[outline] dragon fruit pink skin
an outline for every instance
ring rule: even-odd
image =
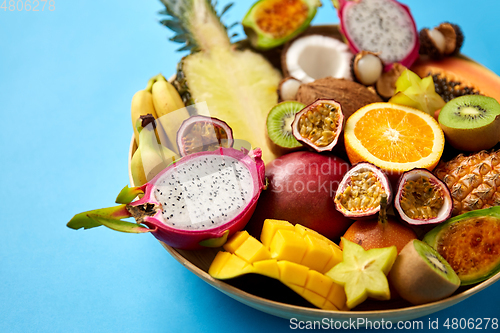
[[[340,30],[351,50],[355,54],[361,51],[370,51],[378,54],[384,63],[386,71],[390,69],[393,63],[397,62],[406,67],[410,67],[419,55],[419,49],[420,45],[416,25],[408,6],[405,5],[395,0],[339,0],[337,10],[340,21]]]
[[[261,192],[265,187],[265,172],[260,149],[256,148],[250,152],[231,148],[220,148],[216,151],[195,153],[184,157],[163,170],[149,182],[139,187],[123,188],[116,201],[123,204],[115,207],[94,210],[78,214],[68,223],[68,227],[75,229],[88,228],[104,225],[115,230],[134,233],[151,232],[157,239],[174,248],[189,250],[201,249],[205,246],[219,246],[234,233],[244,228],[254,211]],[[133,216],[137,223],[126,222],[120,219]],[[139,194],[143,194],[139,200],[131,201]],[[235,209],[231,209],[231,205],[241,204]]]

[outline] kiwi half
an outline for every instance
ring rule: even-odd
[[[411,241],[402,249],[395,262],[391,270],[389,277],[392,285],[400,295],[401,297],[415,305],[427,303],[439,300],[447,297],[457,290],[461,283],[459,278],[448,262],[434,249],[426,243],[416,239]]]
[[[441,109],[438,119],[439,123],[445,134],[447,141],[456,149],[467,151],[477,151],[492,148],[500,139],[500,104],[494,98],[478,95],[466,95],[455,98],[450,101]]]
[[[291,125],[295,118],[295,114],[302,110],[307,105],[294,101],[285,101],[278,104],[271,109],[268,115],[266,123],[268,138],[270,142],[271,149],[277,154],[281,154],[299,149],[304,146],[300,142],[296,140],[292,133],[292,127]]]

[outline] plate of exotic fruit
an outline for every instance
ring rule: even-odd
[[[458,24],[447,22],[418,31],[409,7],[394,0],[333,1],[340,23],[336,25],[310,25],[320,5],[319,0],[259,0],[252,5],[241,22],[247,38],[233,43],[220,17],[230,6],[217,13],[210,1],[161,1],[165,6],[163,25],[176,33],[171,39],[191,53],[182,58],[173,77],[154,76],[132,97],[131,116],[133,132],[129,158],[130,186],[125,186],[116,199],[116,206],[76,214],[66,226],[76,229],[104,226],[121,232],[151,233],[175,259],[209,284],[233,298],[256,309],[284,318],[348,320],[352,318],[410,320],[450,307],[500,280],[500,123],[500,76],[460,53],[465,34]]]

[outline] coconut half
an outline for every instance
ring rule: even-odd
[[[342,78],[352,80],[350,66],[353,55],[346,44],[336,38],[322,35],[308,35],[296,39],[289,43],[282,53],[282,65],[285,76],[291,76],[304,83],[309,83],[319,79],[327,77]]]

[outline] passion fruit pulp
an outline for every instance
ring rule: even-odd
[[[354,219],[373,216],[380,211],[380,202],[383,194],[387,195],[387,202],[390,202],[392,190],[388,177],[382,170],[370,163],[364,162],[360,162],[352,167],[344,176],[340,183],[334,199],[336,209],[346,217]]]
[[[395,209],[401,219],[409,224],[415,225],[432,224],[440,223],[451,217],[453,206],[451,194],[447,186],[427,169],[416,168],[402,174],[399,180],[397,187],[394,204]]]
[[[223,121],[217,118],[198,115],[199,116],[192,116],[184,121],[181,125],[177,133],[177,143],[180,155],[185,156],[195,152],[208,151],[213,151],[220,147],[229,148],[227,147],[232,147],[234,142],[231,128]]]
[[[344,117],[340,104],[334,100],[324,99],[319,99],[306,107],[295,115],[295,118],[292,124],[292,132],[295,138],[300,142],[310,147],[318,152],[326,151],[330,151],[334,148],[343,129]]]

